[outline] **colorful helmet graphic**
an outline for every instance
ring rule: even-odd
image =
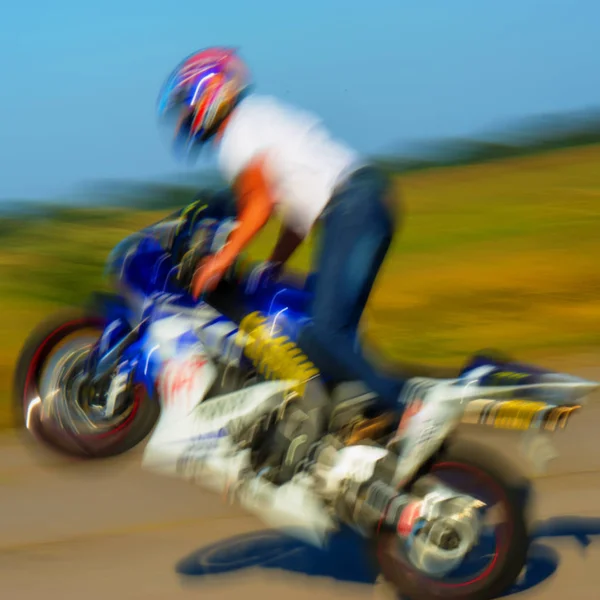
[[[187,151],[210,138],[217,130],[219,125],[230,112],[249,85],[247,68],[233,49],[216,47],[203,50],[193,54],[180,63],[169,77],[160,95],[158,110],[160,118],[175,118],[175,138],[177,143],[184,146]]]

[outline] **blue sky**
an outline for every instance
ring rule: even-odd
[[[258,89],[318,112],[334,132],[365,152],[380,152],[413,140],[464,134],[490,129],[522,116],[600,105],[599,0],[434,0],[408,2],[404,0],[304,0],[295,3],[270,0],[230,0],[226,2],[175,0],[171,5],[165,0],[104,0],[95,3],[70,0],[6,1],[0,17],[0,72],[3,84],[0,100],[0,198],[56,197],[89,180],[159,178],[182,170],[159,131],[154,112],[157,93],[170,69],[189,52],[213,44],[237,45],[253,69]]]

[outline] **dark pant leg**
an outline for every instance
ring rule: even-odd
[[[377,173],[368,171],[352,178],[332,200],[323,218],[321,244],[317,258],[317,271],[314,284],[314,298],[311,308],[312,323],[301,332],[299,342],[320,370],[339,380],[361,380],[380,397],[387,407],[399,410],[398,398],[404,382],[382,374],[365,358],[358,336],[359,322],[378,272],[389,248],[394,233],[394,222],[384,200],[387,190],[386,182]]]

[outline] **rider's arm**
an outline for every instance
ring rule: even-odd
[[[238,204],[238,223],[221,252],[221,258],[226,264],[231,264],[253,239],[256,235],[265,225],[273,213],[275,202],[266,174],[265,161],[262,157],[251,162],[238,177],[234,185]]]
[[[285,264],[295,251],[303,240],[304,238],[288,227],[282,225],[277,243],[270,256],[269,261],[273,263]]]

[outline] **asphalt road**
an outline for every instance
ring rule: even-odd
[[[267,530],[260,522],[192,484],[141,472],[138,452],[110,461],[93,464],[68,464],[32,451],[15,435],[0,440],[0,598],[10,600],[50,599],[65,600],[149,600],[205,597],[214,600],[254,597],[282,597],[288,600],[319,600],[327,598],[390,598],[384,587],[361,582],[360,565],[345,557],[345,565]],[[561,456],[552,462],[547,474],[537,479],[536,516],[541,523],[532,550],[528,574],[511,596],[553,599],[586,600],[597,597],[600,586],[600,469],[600,405],[592,405],[573,419],[567,430],[554,436]],[[486,430],[478,433],[466,431],[519,461],[517,437]]]

